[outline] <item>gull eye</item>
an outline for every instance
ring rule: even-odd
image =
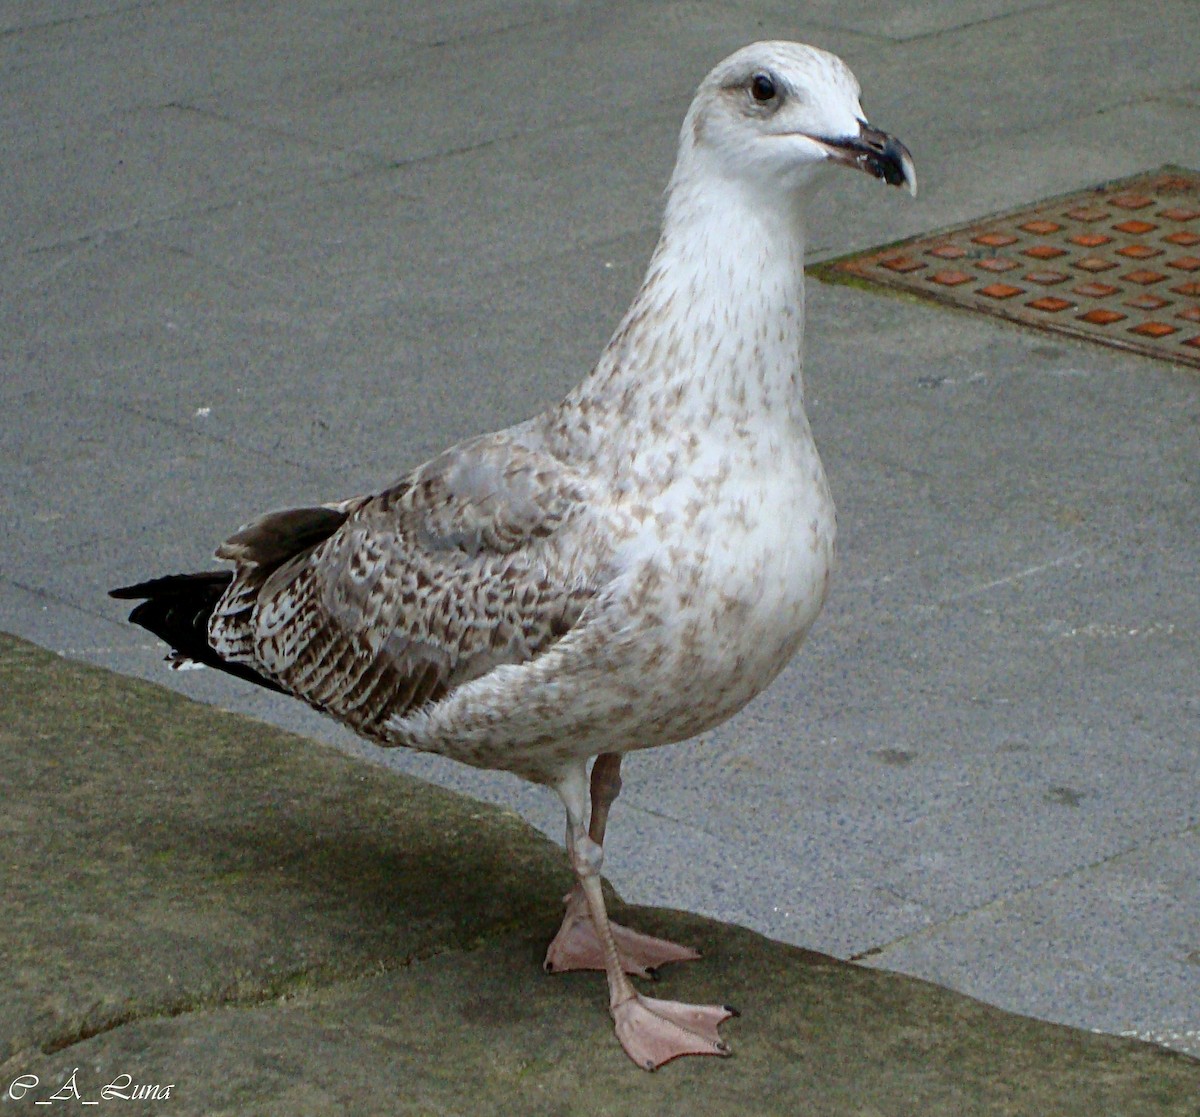
[[[777,94],[777,89],[774,81],[768,74],[760,73],[753,76],[750,85],[750,91],[752,96],[756,101],[761,103],[769,101],[775,98]]]

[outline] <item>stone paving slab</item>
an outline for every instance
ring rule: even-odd
[[[631,1066],[611,1036],[600,974],[545,977],[538,966],[568,880],[560,850],[510,813],[366,764],[256,721],[193,703],[161,688],[59,658],[14,638],[0,635],[0,742],[8,775],[2,888],[7,908],[0,939],[6,977],[0,1002],[0,1071],[17,1113],[73,1084],[81,1099],[114,1104],[141,1087],[159,1087],[158,1108],[176,1114],[584,1114],[739,1113],[837,1115],[1109,1114],[1196,1117],[1200,1062],[1144,1043],[1105,1037],[1012,1015],[926,982],[852,965],[687,913],[636,908],[625,920],[700,947],[704,961],[667,972],[655,991],[671,999],[731,1001],[745,1013],[725,1026],[734,1058],[681,1060],[650,1077]]]
[[[144,1016],[173,1016],[205,1005],[259,1000],[298,987],[400,965],[417,956],[467,946],[518,925],[536,924],[552,935],[557,901],[571,883],[565,863],[556,864],[552,846],[512,813],[486,807],[424,783],[391,775],[271,727],[183,700],[164,689],[80,667],[8,637],[0,637],[0,741],[6,774],[2,944],[5,980],[0,988],[0,1059],[66,1044]]]

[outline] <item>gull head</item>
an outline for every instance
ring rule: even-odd
[[[916,178],[911,154],[899,140],[869,125],[861,106],[859,83],[844,62],[835,55],[804,44],[778,41],[751,43],[719,63],[702,82],[685,119],[673,184],[699,174],[789,197],[806,185],[823,166],[839,165],[861,170],[892,185],[905,185],[915,196]]]

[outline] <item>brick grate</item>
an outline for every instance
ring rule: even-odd
[[[820,265],[814,271],[819,277],[833,280],[852,276],[1021,323],[1200,368],[1200,173],[1168,166],[1153,173],[1094,188],[1008,214]]]

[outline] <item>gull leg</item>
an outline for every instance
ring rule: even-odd
[[[609,810],[621,791],[622,783],[620,774],[621,754],[605,753],[598,755],[592,769],[590,786],[591,800],[591,810],[588,833],[590,838],[598,845],[603,846]]]
[[[562,972],[585,969],[602,970],[606,968],[604,949],[597,935],[582,886],[578,882],[564,899],[566,909],[562,925],[549,947],[543,964],[546,972]],[[610,921],[610,926],[625,972],[636,976],[652,977],[658,967],[666,963],[696,960],[701,955],[693,949],[642,933]],[[587,837],[598,847],[602,849],[609,810],[621,790],[620,754],[607,753],[597,756],[591,774],[591,811]]]
[[[698,1006],[649,998],[637,993],[626,974],[607,915],[600,883],[602,847],[591,838],[584,825],[587,790],[586,767],[580,763],[557,787],[568,814],[567,843],[569,856],[603,953],[610,994],[610,1012],[614,1019],[617,1037],[628,1056],[643,1069],[653,1070],[676,1057],[687,1055],[726,1055],[730,1051],[717,1032],[718,1024],[736,1013],[724,1006]]]

